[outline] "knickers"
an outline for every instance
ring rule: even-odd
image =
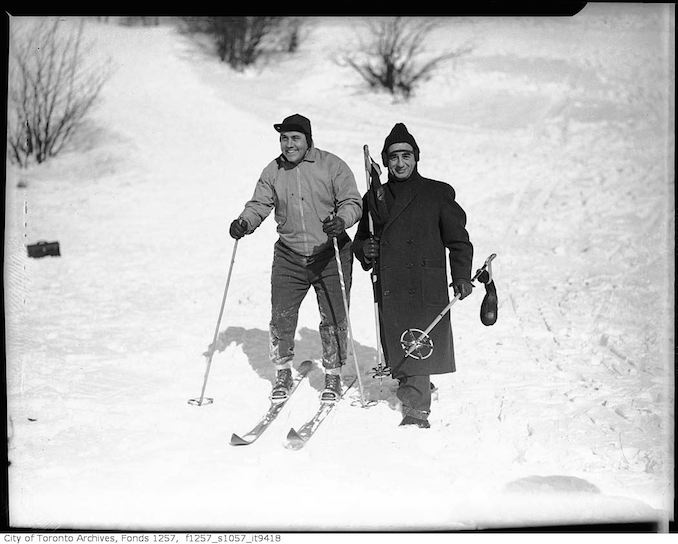
[[[319,329],[322,346],[322,364],[325,369],[338,369],[345,363],[347,356],[347,324],[339,275],[333,247],[316,255],[308,257],[297,254],[279,241],[275,243],[271,279],[270,356],[272,362],[277,365],[283,365],[290,362],[294,356],[294,339],[297,327],[299,307],[311,286],[315,289],[321,319]],[[349,301],[352,273],[352,256],[350,239],[346,235],[339,238],[340,254],[347,298]]]

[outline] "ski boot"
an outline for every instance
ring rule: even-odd
[[[290,368],[285,368],[277,370],[276,379],[270,396],[270,400],[275,403],[284,402],[289,398],[289,394],[293,384],[292,372]]]
[[[406,415],[398,426],[408,426],[415,425],[420,428],[430,428],[430,422],[426,419],[422,419],[416,418],[410,415]]]
[[[341,397],[341,376],[337,374],[325,374],[325,389],[322,391],[320,399],[323,402],[337,402]]]

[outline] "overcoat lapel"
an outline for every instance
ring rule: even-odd
[[[411,183],[408,183],[407,191],[403,192],[394,202],[393,206],[389,213],[389,218],[383,229],[382,233],[386,231],[389,227],[398,217],[412,202],[418,194],[422,186],[422,182],[418,175],[415,180],[414,178]]]

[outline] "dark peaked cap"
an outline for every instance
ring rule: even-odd
[[[384,146],[381,153],[384,166],[388,166],[388,148],[395,143],[407,143],[411,145],[414,151],[415,161],[419,162],[419,148],[413,136],[409,132],[406,126],[402,123],[396,123],[390,133],[385,140]]]
[[[280,123],[272,125],[277,132],[295,131],[303,133],[307,136],[309,143],[312,139],[311,128],[311,123],[309,119],[297,113],[287,117]]]

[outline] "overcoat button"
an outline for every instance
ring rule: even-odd
[[[414,289],[409,289],[408,293],[411,295],[415,294],[416,290]]]
[[[409,239],[405,242],[408,244],[412,244],[413,242],[413,240]]]
[[[390,295],[390,290],[386,289],[388,290],[384,290],[383,293],[383,295],[386,296]]]

